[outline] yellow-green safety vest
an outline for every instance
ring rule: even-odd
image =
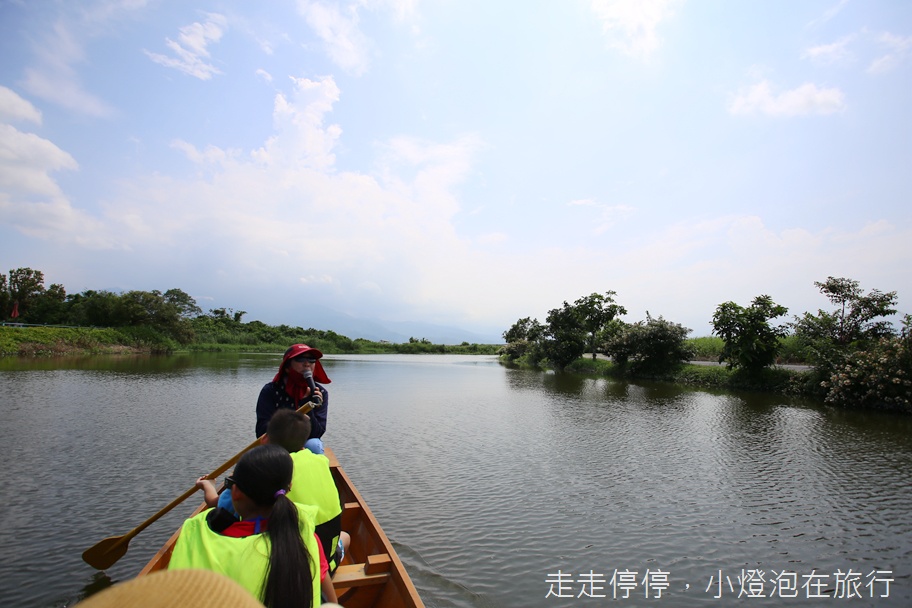
[[[206,569],[225,575],[237,582],[262,602],[271,544],[267,532],[241,538],[224,536],[211,530],[206,520],[209,509],[185,521],[174,547],[168,569]],[[312,607],[320,606],[321,601],[319,549],[314,533],[315,529],[314,519],[317,509],[309,505],[296,504],[299,514],[300,531],[311,560],[313,591]]]
[[[341,521],[342,507],[337,489],[330,470],[329,460],[325,455],[312,453],[307,448],[290,454],[294,463],[291,487],[287,497],[297,503],[316,506],[317,510],[315,521],[317,534],[320,538],[331,572],[337,566],[335,553],[341,530]]]

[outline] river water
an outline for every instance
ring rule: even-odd
[[[912,417],[876,412],[849,412],[778,396],[703,391],[663,384],[633,383],[507,368],[488,356],[326,356],[331,395],[327,441],[387,532],[428,607],[598,606],[612,601],[632,606],[841,605],[894,607],[912,605]],[[106,572],[97,572],[81,561],[81,552],[106,537],[127,533],[253,440],[255,397],[279,364],[279,354],[212,354],[163,357],[105,357],[36,361],[0,360],[0,499],[6,511],[0,531],[0,606],[67,607],[100,588],[132,577],[199,502],[194,496],[132,539],[127,554]]]

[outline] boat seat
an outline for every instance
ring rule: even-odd
[[[345,564],[338,566],[332,578],[334,586],[338,588],[347,588],[378,584],[385,582],[390,575],[392,561],[389,554],[382,554],[370,555],[365,563]]]

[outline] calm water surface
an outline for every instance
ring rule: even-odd
[[[634,606],[831,605],[912,606],[912,417],[834,410],[776,396],[712,393],[659,384],[634,384],[504,368],[491,356],[327,356],[331,398],[327,440],[391,538],[428,607],[598,606],[612,601],[612,574],[617,583],[636,582],[624,604]],[[195,497],[131,540],[129,553],[103,574],[81,562],[81,552],[107,536],[126,534],[254,439],[254,405],[260,387],[273,376],[281,356],[224,354],[41,361],[0,360],[0,453],[4,462],[0,498],[7,512],[0,530],[0,606],[69,606],[95,590],[132,577],[198,503]],[[743,587],[773,598],[739,597],[742,571],[752,574]],[[825,599],[808,599],[805,583],[814,580]]]

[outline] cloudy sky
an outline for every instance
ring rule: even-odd
[[[795,314],[830,307],[812,283],[834,276],[857,279],[864,290],[898,291],[900,312],[912,311],[912,3],[901,0],[635,0],[392,0],[265,2],[118,0],[54,1],[0,0],[0,272],[28,265],[74,294],[87,289],[184,289],[205,309],[224,307],[248,311],[245,319],[322,328],[325,311],[385,321],[419,321],[454,326],[496,337],[522,316],[544,319],[548,310],[589,293],[615,290],[630,322],[661,315],[708,336],[714,307],[729,300],[745,305],[765,293]]]

